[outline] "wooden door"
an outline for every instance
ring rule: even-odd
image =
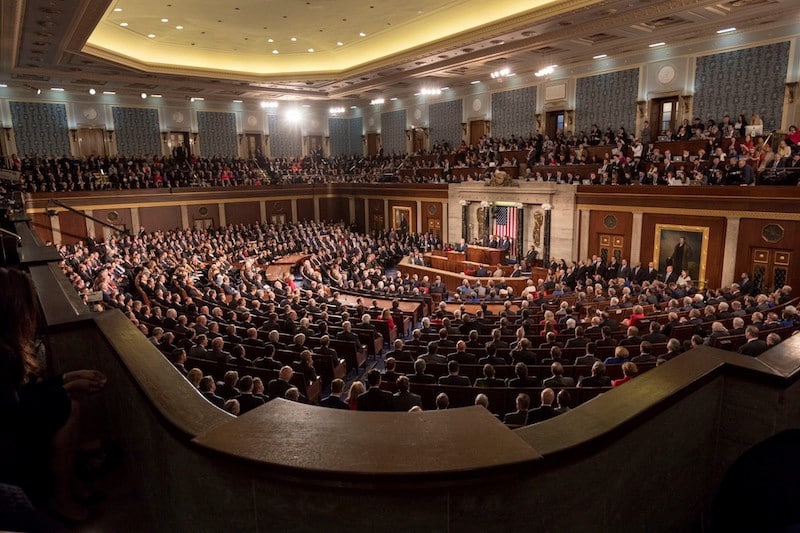
[[[599,237],[599,254],[602,258],[604,262],[609,262],[611,257],[615,257],[618,263],[620,262],[623,256],[624,240],[624,236],[619,235],[601,234]]]
[[[650,127],[651,135],[650,142],[654,142],[658,140],[659,136],[664,135],[668,130],[675,134],[678,120],[678,96],[665,98],[653,99],[651,106],[651,117],[654,119],[650,121]],[[644,139],[643,142],[648,142]]]
[[[253,133],[246,133],[245,136],[245,152],[248,159],[252,159],[262,155],[263,150],[262,149],[263,143],[261,134]]]
[[[428,223],[427,232],[431,233],[441,239],[442,235],[442,223],[440,219],[429,218]]]
[[[787,284],[790,276],[790,272],[792,252],[784,250],[777,250],[762,248],[751,248],[751,268],[753,281],[760,292],[771,292]]]
[[[413,152],[419,152],[423,151],[427,149],[426,143],[425,134],[424,130],[420,129],[415,129],[412,134],[413,134]]]
[[[474,146],[478,146],[480,142],[481,137],[486,134],[486,120],[475,120],[470,122],[470,136],[469,141],[470,145]]]
[[[546,117],[545,132],[551,139],[555,138],[558,131],[564,132],[565,116],[565,110],[558,110],[556,111],[551,111],[546,113]]]
[[[103,129],[89,128],[82,128],[77,130],[77,136],[79,147],[81,157],[86,158],[92,156],[105,156],[106,152],[104,139],[105,133]]]
[[[367,133],[367,155],[377,155],[379,151],[379,133]]]
[[[208,229],[213,228],[213,219],[209,218],[197,218],[193,220],[194,224],[194,228],[200,230],[204,230]]]

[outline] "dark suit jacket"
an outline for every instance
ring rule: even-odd
[[[270,400],[277,398],[284,398],[286,391],[290,389],[293,385],[288,382],[278,379],[274,379],[269,382],[267,390]]]
[[[439,377],[438,383],[441,385],[448,385],[465,386],[469,387],[471,384],[469,378],[465,376],[451,375]]]
[[[371,387],[357,398],[357,409],[360,411],[389,411],[393,410],[393,399],[392,394],[377,387]]]
[[[477,358],[473,354],[466,352],[452,352],[447,355],[447,361],[456,360],[460,365],[467,364],[477,364]]]
[[[397,392],[392,397],[392,405],[394,411],[406,412],[414,406],[421,406],[421,397],[418,395],[407,391],[405,392]]]
[[[209,401],[216,406],[222,409],[224,404],[225,399],[211,392],[202,392],[201,394]]]
[[[568,340],[565,345],[565,348],[585,348],[586,344],[590,341],[585,337],[576,337]]]
[[[240,414],[243,414],[255,408],[264,404],[264,402],[262,399],[255,396],[251,393],[249,394],[243,393],[239,397],[235,398],[239,401],[240,407]]]
[[[543,405],[538,408],[529,411],[526,420],[526,425],[528,425],[543,421],[558,416],[558,414],[551,405]]]
[[[426,384],[432,384],[436,383],[436,379],[434,375],[430,374],[415,374],[408,375],[409,383]]]
[[[529,411],[527,410],[519,410],[505,414],[503,421],[505,424],[512,425],[518,425],[520,426],[525,425]]]
[[[535,376],[529,376],[523,380],[516,377],[507,381],[507,386],[510,388],[518,388],[535,387],[539,387],[539,381]]]
[[[588,376],[581,379],[578,383],[578,387],[584,388],[587,387],[611,387],[611,378],[607,376]]]
[[[348,404],[339,397],[332,396],[328,396],[320,401],[319,405],[324,407],[338,409],[348,410],[349,408]]]
[[[765,342],[759,339],[754,339],[756,340],[749,341],[744,344],[738,349],[738,353],[749,356],[755,357],[761,354],[767,350],[767,346]]]
[[[558,376],[553,376],[544,380],[542,386],[545,387],[557,388],[560,387],[573,387],[575,384],[574,379],[570,377]]]
[[[478,378],[475,382],[475,387],[506,387],[505,381],[500,379],[494,378]]]

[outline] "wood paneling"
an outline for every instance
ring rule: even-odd
[[[363,232],[365,227],[365,223],[366,217],[365,211],[364,202],[362,198],[356,198],[355,203],[355,221],[358,231]]]
[[[593,211],[590,212],[589,233],[587,236],[581,235],[581,239],[588,238],[588,256],[599,255],[600,251],[599,238],[600,235],[618,235],[624,237],[624,244],[622,257],[630,261],[631,241],[633,218],[632,213],[619,211]],[[607,227],[605,222],[607,217],[614,217],[616,220],[616,226],[612,228]]]
[[[260,202],[257,201],[253,202],[243,202],[229,203],[224,205],[225,209],[226,219],[227,224],[251,224],[261,222]]]
[[[93,210],[93,217],[116,226],[124,226],[124,228],[132,231],[133,229],[131,215],[131,210],[128,208],[122,208],[118,209],[103,209]],[[98,223],[94,222],[95,239],[100,239],[104,236],[105,227]],[[109,213],[116,212],[116,220],[109,219]]]
[[[266,208],[267,222],[270,223],[273,221],[273,217],[279,218],[283,217],[286,222],[291,222],[291,218],[292,214],[291,209],[291,200],[275,200],[266,202]]]
[[[739,281],[742,272],[746,272],[752,276],[750,267],[752,254],[751,253],[754,247],[771,250],[786,250],[792,252],[788,284],[794,288],[800,287],[800,222],[795,221],[743,218],[740,222],[739,235],[736,258],[736,270],[734,276],[734,281]],[[778,224],[784,231],[784,237],[776,242],[769,242],[762,237],[762,229],[769,224]]]
[[[297,201],[297,213],[298,221],[310,221],[315,219],[314,212],[314,203],[312,198],[298,198]]]
[[[53,241],[53,234],[51,224],[51,218],[45,213],[33,213],[31,216],[31,224],[33,228],[39,236],[43,244]]]
[[[368,209],[369,227],[370,231],[379,231],[386,228],[386,224],[384,206],[384,201],[380,199],[369,199],[368,204]]]
[[[158,230],[165,230],[179,228],[181,227],[181,218],[180,207],[176,205],[168,206],[146,207],[139,208],[140,227],[145,229],[148,232]]]
[[[442,204],[439,202],[422,202],[422,221],[423,227],[419,229],[422,232],[427,232],[430,228],[432,232],[438,227],[439,233],[439,238],[443,237],[443,222],[444,210]]]
[[[709,227],[709,242],[707,254],[706,273],[706,279],[710,287],[720,287],[723,265],[726,219],[719,217],[685,216],[673,216],[665,214],[648,214],[643,214],[642,229],[641,256],[642,264],[646,266],[648,262],[653,260],[654,252],[655,228],[656,224],[679,225]]]
[[[78,214],[68,211],[63,211],[58,213],[62,244],[74,244],[80,241],[84,241],[87,237],[87,233],[86,218]]]
[[[193,227],[195,220],[200,220],[211,219],[213,227],[219,227],[220,223],[219,208],[219,204],[212,202],[194,205],[187,205],[187,210],[189,225]]]
[[[349,199],[340,197],[319,197],[319,215],[321,220],[335,221],[336,222],[341,221],[350,222],[349,209]]]

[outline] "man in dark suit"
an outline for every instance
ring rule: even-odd
[[[467,249],[467,245],[464,238],[460,239],[459,243],[455,245],[454,249],[455,250],[453,251],[466,253]]]
[[[543,421],[558,416],[559,413],[557,413],[552,405],[555,399],[555,394],[552,388],[545,388],[541,393],[541,407],[529,411],[526,420],[526,425],[528,425]]]
[[[331,390],[330,395],[320,401],[320,406],[329,408],[347,410],[349,409],[348,404],[341,399],[343,393],[345,384],[343,380],[336,378],[331,383]]]
[[[452,352],[447,355],[447,360],[449,361],[456,360],[460,365],[467,364],[477,364],[477,358],[473,354],[466,352],[466,344],[464,340],[459,340],[456,344],[456,351]]]
[[[334,366],[338,366],[341,360],[338,356],[337,351],[329,346],[330,342],[330,337],[327,335],[323,335],[320,339],[320,346],[316,347],[313,351],[318,354],[322,355],[326,355],[331,357]]]
[[[486,356],[482,358],[477,362],[480,364],[503,365],[507,364],[504,358],[497,356],[497,348],[493,342],[490,342],[485,345],[485,350]]]
[[[551,376],[543,381],[543,387],[574,387],[574,378],[564,376],[564,369],[562,364],[558,362],[553,362],[551,365]]]
[[[506,385],[504,380],[498,379],[496,378],[495,369],[491,364],[485,364],[483,367],[483,373],[484,377],[476,379],[475,383],[475,387],[505,387]]]
[[[661,326],[659,322],[652,320],[649,326],[649,333],[642,338],[652,344],[658,344],[667,342],[668,338],[665,334],[661,333]]]
[[[406,412],[415,406],[421,406],[421,398],[420,396],[409,391],[410,380],[405,376],[400,376],[397,380],[397,387],[398,391],[392,396],[392,405],[394,411]]]
[[[438,381],[439,385],[446,385],[469,386],[471,385],[470,381],[468,377],[459,375],[459,366],[458,361],[452,360],[448,362],[448,375],[440,377]]]
[[[405,348],[404,343],[402,339],[396,339],[394,342],[394,349],[385,355],[386,358],[392,357],[397,361],[413,361],[414,359],[412,354],[404,349]]]
[[[222,409],[225,401],[225,399],[216,394],[216,384],[212,376],[204,376],[200,382],[199,389],[201,393],[206,399],[219,408]]]
[[[360,411],[389,411],[393,410],[393,398],[391,393],[380,389],[381,377],[380,371],[373,369],[368,372],[367,379],[369,389],[365,392],[357,397],[357,409]]]
[[[584,330],[583,326],[577,326],[574,333],[574,337],[570,339],[566,342],[565,348],[584,348],[589,341],[584,335]]]
[[[745,338],[748,340],[738,349],[738,353],[749,356],[756,357],[768,349],[766,343],[758,338],[759,334],[758,326],[750,325],[745,328]]]
[[[430,364],[444,363],[447,361],[446,357],[437,353],[438,347],[438,341],[430,341],[427,346],[427,352],[418,358],[421,359]]]
[[[640,354],[632,358],[631,357],[631,362],[638,363],[655,363],[657,358],[652,354],[652,344],[647,341],[642,341],[640,344]]]
[[[284,366],[280,369],[278,378],[270,381],[268,385],[267,390],[270,401],[276,398],[284,398],[286,391],[293,387],[290,381],[293,375],[293,369],[289,366]]]
[[[511,388],[528,387],[539,387],[539,381],[536,376],[528,376],[528,367],[523,363],[521,362],[514,365],[515,377],[507,380],[507,386]]]
[[[654,264],[653,262],[649,262],[648,266],[646,279],[651,282],[651,283],[657,279],[659,274],[657,269],[655,269]]]
[[[530,398],[527,394],[521,393],[517,395],[515,402],[516,411],[505,414],[503,421],[505,424],[517,426],[525,425],[528,413],[530,402]]]
[[[606,375],[606,368],[605,364],[597,360],[592,366],[591,372],[592,372],[591,376],[581,378],[577,386],[582,388],[589,387],[611,387],[611,378]]]
[[[385,366],[385,370],[381,376],[382,381],[387,382],[396,382],[397,378],[401,375],[396,372],[396,360],[392,357],[387,357],[384,362]]]
[[[414,366],[415,374],[408,376],[410,382],[420,384],[433,384],[437,381],[434,375],[425,373],[426,367],[426,363],[424,359],[419,358],[414,362]]]
[[[627,330],[627,336],[621,340],[618,344],[620,346],[635,346],[640,344],[643,339],[639,335],[638,328],[634,326],[630,326]]]
[[[239,401],[240,407],[240,415],[243,414],[264,404],[264,400],[253,395],[253,377],[248,375],[243,377],[239,380],[237,388],[239,389],[240,395],[235,398]]]
[[[256,358],[253,362],[253,366],[274,370],[280,370],[282,366],[281,362],[274,359],[275,349],[273,345],[267,344],[264,348],[264,356]]]
[[[577,366],[589,366],[600,360],[596,356],[596,351],[597,345],[593,342],[588,342],[585,347],[585,355],[577,357],[573,363]]]

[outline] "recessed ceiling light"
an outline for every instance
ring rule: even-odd
[[[8,87],[7,84],[1,83],[0,84],[0,88],[6,88]]]
[[[118,7],[113,9],[114,12],[120,12],[124,9]]]
[[[190,102],[200,101],[204,101],[204,98],[202,97],[191,97],[190,100]]]
[[[389,99],[391,100],[389,101],[395,101],[399,99],[397,97],[393,97]]]
[[[117,93],[114,91],[103,91],[103,94],[106,95],[114,95]]]
[[[122,27],[128,27],[128,23],[126,22],[121,22],[120,25]]]
[[[337,41],[337,46],[343,46],[344,43],[340,41]]]
[[[148,95],[146,94],[148,93],[142,92],[140,95],[140,96],[142,99],[146,99]]]
[[[166,23],[170,21],[166,18],[161,18],[163,19],[160,19],[162,23]]]
[[[274,41],[274,39],[270,38],[266,41],[268,41],[268,43],[273,43]]]
[[[309,53],[313,53],[315,50],[314,48],[310,48],[307,50]]]
[[[64,88],[60,87],[51,87],[51,91],[59,92],[63,92],[64,90]]]
[[[90,95],[94,95],[96,94],[96,90],[94,88],[90,88],[88,91],[88,92]]]
[[[275,49],[273,50],[272,51],[273,54],[277,54],[280,52],[276,49]]]
[[[666,44],[665,42],[659,42],[651,44],[648,46],[651,48],[659,47],[662,46]]]
[[[366,33],[362,32],[360,32],[359,35],[361,37],[365,37],[366,35]]]
[[[721,29],[716,32],[718,34],[722,34],[731,32],[736,31],[736,28],[734,27],[731,27],[727,28]]]
[[[242,100],[236,99],[232,101],[234,102],[232,103],[242,103]]]
[[[297,38],[296,37],[292,37],[289,39],[293,42],[296,42],[297,40]]]
[[[162,95],[160,94],[152,94],[151,97],[154,98],[162,98]]]
[[[157,37],[156,36],[155,34],[148,34],[148,36],[147,37],[152,39],[153,38]]]
[[[181,30],[184,29],[184,26],[180,25],[178,25],[175,27],[177,30]]]
[[[607,54],[601,54],[593,56],[593,59],[602,59],[607,57]]]
[[[475,84],[479,84],[480,82],[480,80],[473,80],[475,81],[471,81],[470,84],[475,85]]]
[[[357,106],[353,105],[352,106],[351,104],[350,109],[357,109]]]

